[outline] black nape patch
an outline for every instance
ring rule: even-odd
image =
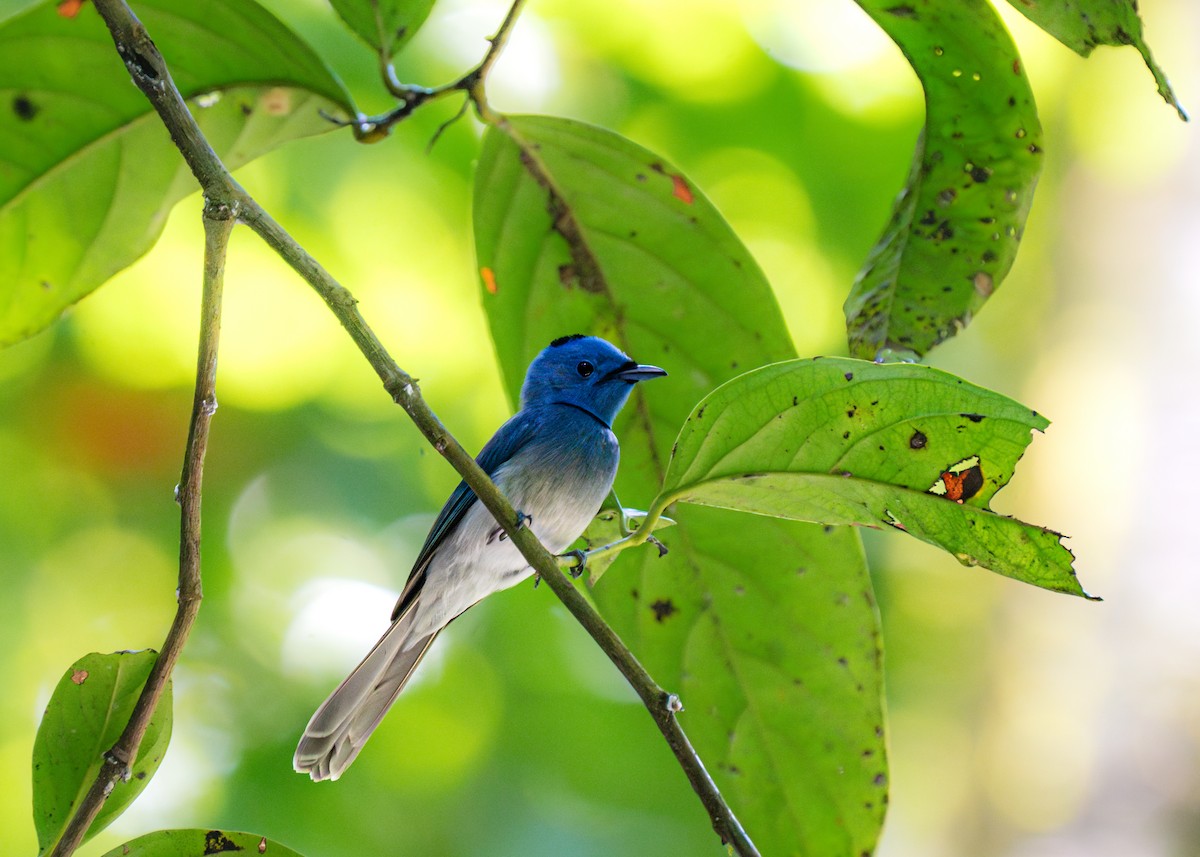
[[[585,334],[578,333],[556,338],[550,343],[550,347],[558,347],[570,342],[585,338]]]

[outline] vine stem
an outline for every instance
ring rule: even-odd
[[[497,521],[534,570],[600,646],[641,698],[701,801],[719,838],[741,857],[758,857],[758,852],[713,781],[675,717],[682,707],[678,697],[662,689],[592,606],[559,569],[558,562],[527,527],[518,527],[516,511],[470,454],[452,436],[422,398],[417,382],[397,365],[359,312],[356,299],[312,257],[234,180],[205,139],[180,94],[158,49],[124,0],[94,0],[135,83],[152,104],[199,183],[209,205],[219,204],[234,212],[319,294],[380,378],[386,391],[406,412],[431,445],[447,459]],[[481,75],[469,92],[473,99],[482,91],[482,77],[502,47],[523,0],[516,0],[501,30],[493,37],[491,49],[477,70]]]
[[[180,555],[176,614],[128,722],[117,742],[106,752],[99,772],[48,857],[67,857],[77,849],[118,780],[127,780],[141,743],[195,621],[202,597],[200,554],[202,478],[211,420],[216,410],[215,383],[226,248],[237,215],[228,205],[209,203],[204,207],[205,251],[200,328],[194,399],[180,482],[176,489],[176,498],[181,508]]]

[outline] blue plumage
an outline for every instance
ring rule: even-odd
[[[619,459],[619,446],[610,426],[637,382],[667,374],[657,367],[640,365],[602,338],[575,335],[554,340],[531,364],[522,389],[520,410],[495,433],[476,459],[551,552],[561,552],[579,537],[611,490]],[[458,484],[431,529],[393,613],[393,622],[375,647],[313,715],[295,753],[294,768],[315,780],[335,779],[348,767],[388,710],[437,634],[452,620],[488,594],[513,586],[533,572],[465,482]]]

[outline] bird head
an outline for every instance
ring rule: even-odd
[[[610,426],[638,382],[668,374],[660,368],[637,363],[609,342],[597,337],[575,334],[556,339],[538,355],[530,365],[521,393],[521,408],[532,405],[565,404],[584,410]]]

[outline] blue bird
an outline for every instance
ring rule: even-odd
[[[497,431],[476,459],[549,551],[559,554],[582,534],[611,490],[619,462],[619,444],[610,426],[638,382],[667,374],[661,368],[636,363],[604,339],[577,334],[553,340],[531,363],[521,391],[521,409]],[[489,594],[514,586],[531,575],[533,571],[464,481],[454,490],[433,525],[392,614],[392,624],[365,658],[314,713],[295,751],[294,768],[316,780],[337,779],[353,761],[397,697],[439,632],[451,621]]]

